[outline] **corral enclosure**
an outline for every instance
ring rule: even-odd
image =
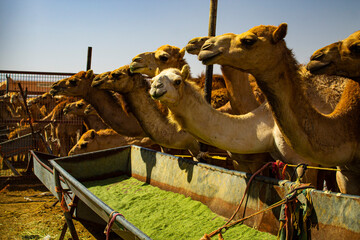
[[[31,132],[30,122],[32,126],[39,123],[42,118],[46,117],[46,110],[40,100],[36,105],[40,110],[38,114],[31,110],[29,103],[32,99],[38,98],[45,93],[48,93],[53,83],[57,81],[74,75],[74,73],[46,72],[22,71],[14,71],[0,70],[0,99],[1,103],[0,108],[1,113],[0,126],[1,148],[0,147],[1,163],[1,167],[0,176],[17,175],[18,170],[27,167],[27,153],[29,149],[37,149],[45,152],[54,151],[56,147],[56,139],[50,139],[50,136],[46,136],[45,129],[50,129],[51,120],[47,120],[47,124],[38,131],[34,136]],[[20,130],[30,129],[27,134],[19,134],[11,140],[8,139],[9,134],[16,129]],[[63,122],[63,124],[74,124],[81,125],[81,118],[79,121],[71,122]],[[27,110],[24,104],[25,100],[28,108]],[[21,88],[25,97],[24,101]],[[61,123],[61,119],[56,121]]]

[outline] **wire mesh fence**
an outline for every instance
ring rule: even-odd
[[[74,75],[74,73],[40,72],[10,71],[0,70],[0,155],[1,159],[0,168],[0,176],[17,175],[28,168],[28,149],[34,149],[40,151],[53,153],[58,155],[61,149],[60,142],[70,142],[74,140],[64,137],[60,140],[56,134],[56,128],[60,128],[65,131],[69,125],[74,125],[81,129],[82,121],[80,118],[72,118],[70,122],[59,114],[55,124],[54,118],[49,118],[49,115],[62,99],[53,97],[49,94],[52,84],[57,81]],[[62,112],[62,109],[57,110]]]

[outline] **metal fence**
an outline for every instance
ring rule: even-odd
[[[44,72],[14,71],[0,70],[0,98],[1,103],[0,108],[1,113],[0,124],[0,155],[1,159],[0,168],[0,176],[16,175],[22,172],[22,167],[26,169],[28,164],[27,153],[29,149],[43,150],[44,151],[49,150],[50,143],[45,142],[42,134],[41,137],[31,137],[29,141],[23,141],[27,137],[19,136],[9,141],[8,137],[10,132],[23,128],[29,128],[29,119],[22,117],[16,113],[10,111],[9,101],[5,100],[5,96],[20,94],[20,85],[28,104],[29,99],[39,96],[49,91],[53,83],[57,81],[74,75],[75,73]],[[11,116],[8,115],[9,111]]]

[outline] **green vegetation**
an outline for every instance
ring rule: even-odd
[[[157,240],[172,239],[200,239],[205,233],[209,233],[223,225],[225,220],[211,211],[207,206],[198,201],[193,200],[180,194],[162,190],[158,188],[126,176],[91,182],[86,183],[87,188],[105,203],[116,211],[120,212],[129,221],[153,239]],[[276,239],[276,237],[267,233],[257,231],[244,225],[238,225],[223,232],[223,237],[230,240],[239,239]]]

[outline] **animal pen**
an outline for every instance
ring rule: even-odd
[[[49,92],[52,84],[59,80],[73,75],[75,73],[41,72],[9,71],[0,70],[0,88],[1,100],[0,110],[1,114],[0,125],[0,144],[1,166],[0,176],[20,175],[25,168],[29,171],[27,152],[30,150],[40,150],[46,152],[52,153],[56,145],[48,141],[56,141],[56,139],[45,138],[45,130],[49,129],[52,120],[48,120],[44,126],[34,131],[33,126],[42,122],[41,118],[45,117],[46,111],[44,104],[40,100],[30,107],[30,105],[33,99],[39,99],[45,93]],[[26,134],[19,134],[8,139],[7,135],[16,130],[20,131],[30,129]],[[80,118],[78,122],[67,122],[63,124],[81,124]],[[37,107],[39,111],[35,112],[32,108]],[[56,121],[61,124],[61,118]]]

